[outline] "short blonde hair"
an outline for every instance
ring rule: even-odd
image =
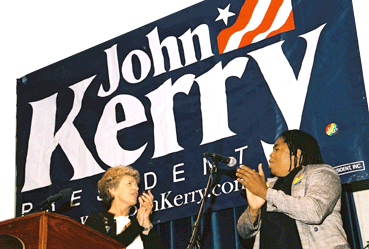
[[[112,189],[116,189],[121,181],[122,177],[128,175],[134,177],[137,182],[138,185],[140,181],[140,176],[139,172],[135,169],[133,167],[129,166],[118,165],[113,167],[109,168],[98,182],[98,189],[99,195],[102,200],[107,207],[110,207],[114,197],[111,196],[109,190]]]

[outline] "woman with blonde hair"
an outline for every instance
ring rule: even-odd
[[[98,187],[99,195],[103,202],[108,208],[107,212],[91,214],[88,218],[85,224],[86,225],[118,241],[123,244],[129,249],[139,249],[163,248],[150,220],[150,215],[152,212],[154,198],[150,190],[146,193],[145,191],[139,197],[139,172],[130,166],[116,166],[107,170],[101,179],[98,183]],[[136,210],[132,216],[129,215],[131,207],[135,207]],[[138,199],[140,206],[139,210],[135,205]],[[136,212],[137,210],[137,215],[133,216]]]

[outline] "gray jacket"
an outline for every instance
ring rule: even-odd
[[[314,165],[302,166],[302,168],[296,175],[293,181],[291,192],[291,196],[279,190],[271,189],[278,178],[273,178],[267,193],[266,199],[268,212],[281,212],[296,220],[297,227],[303,248],[325,249],[334,248],[350,248],[342,224],[342,219],[340,214],[341,204],[341,185],[340,178],[337,172],[329,165],[322,164],[320,165]],[[254,247],[255,249],[259,248],[259,240],[260,236],[259,229],[262,222],[259,215],[257,225],[253,224],[247,208],[240,217],[237,224],[237,230],[241,237],[245,239],[250,238],[256,235]]]

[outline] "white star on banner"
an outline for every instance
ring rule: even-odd
[[[227,24],[229,16],[230,17],[234,15],[235,15],[235,13],[229,12],[230,4],[224,9],[217,8],[219,13],[219,15],[215,21],[223,20],[225,24],[226,26]]]

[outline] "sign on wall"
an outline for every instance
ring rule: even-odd
[[[204,151],[234,157],[241,163],[254,168],[262,161],[265,174],[270,175],[267,162],[274,142],[282,132],[288,129],[301,129],[313,135],[320,144],[324,161],[334,167],[340,174],[342,183],[368,179],[369,124],[368,101],[365,92],[352,5],[352,1],[309,1],[279,0],[239,1],[207,0],[29,74],[18,80],[17,87],[17,216],[24,214],[50,196],[66,188],[73,188],[73,194],[66,200],[59,200],[50,208],[83,222],[90,213],[105,210],[97,194],[97,182],[108,168],[117,165],[131,165],[141,172],[141,190],[153,189],[155,210],[154,223],[162,222],[195,215],[198,211],[209,174],[209,163],[203,156]],[[215,181],[208,200],[209,212],[246,204],[241,186],[236,180],[234,173],[236,168],[219,163]]]

